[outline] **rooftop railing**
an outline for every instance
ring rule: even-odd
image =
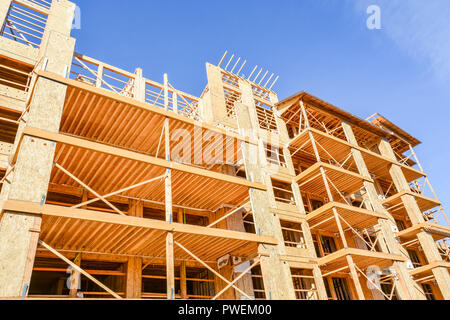
[[[199,120],[199,113],[198,108],[199,98],[176,89],[168,82],[165,85],[152,80],[144,78],[140,78],[136,73],[131,73],[75,52],[73,59],[72,66],[70,73],[70,78],[87,84],[95,87],[104,89],[126,97],[138,99],[137,92],[137,81],[142,81],[145,85],[145,102],[161,108],[166,108],[171,111],[195,120]]]
[[[40,0],[31,0],[24,1],[16,0],[12,1],[3,25],[0,32],[0,35],[7,38],[28,46],[35,48],[39,48],[42,42],[43,37],[48,18],[51,2]]]

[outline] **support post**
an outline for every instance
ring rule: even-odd
[[[12,1],[10,0],[5,0],[0,3],[0,30],[3,30],[3,26],[6,18]]]
[[[72,269],[71,280],[70,286],[69,295],[72,298],[77,298],[78,290],[80,285],[81,279],[81,274],[78,270]],[[79,267],[81,266],[81,254],[78,254],[73,262],[75,264]]]
[[[328,298],[324,281],[320,268],[317,264],[313,264],[313,273],[314,281],[317,287],[318,299],[323,300],[328,300]],[[311,232],[308,223],[305,221],[301,223],[303,237],[304,237],[309,255],[313,258],[317,258],[317,256],[314,245]],[[300,189],[297,183],[294,181],[291,185],[295,201],[301,215],[305,218],[306,213],[304,204]],[[279,130],[282,141],[290,141],[285,122],[277,116],[276,117],[278,130]],[[289,172],[290,172],[291,176],[295,177],[295,170],[290,152],[288,148],[283,148],[283,152]],[[271,94],[270,98],[273,103],[279,102],[275,94]]]
[[[185,300],[185,299],[189,298],[187,296],[187,290],[186,261],[182,260],[180,264],[180,291],[181,299]],[[184,224],[184,209],[180,208],[178,210],[178,217],[177,219],[178,223]]]
[[[17,212],[5,212],[0,222],[0,297],[21,297],[27,295],[40,231],[41,216]],[[9,199],[41,203],[45,203],[55,149],[55,145],[52,141],[25,136],[22,141],[13,173],[9,177],[9,182],[5,182],[2,189],[2,199]],[[76,6],[68,1],[53,1],[40,51],[41,62],[46,59],[46,70],[64,76],[72,62],[75,40],[70,37],[70,28]],[[28,113],[24,115],[27,125],[53,132],[58,132],[66,93],[66,85],[44,78],[39,78],[34,84],[33,96]],[[16,138],[15,147],[16,149],[25,124],[21,121]],[[2,1],[0,8],[0,19],[4,20],[4,6],[11,1]]]
[[[175,300],[175,286],[174,263],[174,247],[173,234],[170,230],[166,236],[166,276],[167,298],[169,300]],[[172,177],[171,168],[166,169],[165,188],[165,218],[167,222],[172,223],[173,221],[172,187]],[[167,161],[170,161],[170,127],[169,118],[166,118],[164,125],[165,147],[165,156]],[[168,84],[168,79],[167,74],[164,74],[164,99],[165,109],[169,110]]]
[[[261,259],[261,267],[266,295],[266,299],[295,299],[295,294],[289,264],[280,260],[280,255],[285,254],[284,241],[278,217],[271,213],[269,200],[266,192],[254,189],[250,189],[250,201],[257,234],[275,236],[279,244],[275,246],[260,246],[260,252],[266,254]],[[260,151],[258,147],[242,142],[241,148],[247,175],[251,181],[264,183],[266,177],[262,175],[261,165],[262,161]],[[256,135],[257,130],[253,127],[247,105],[236,103],[236,108],[239,130],[250,134],[252,132]]]
[[[208,87],[209,89],[204,98],[206,103],[202,105],[209,108],[203,108],[201,116],[207,122],[211,122],[223,120],[227,117],[227,111],[225,101],[226,101],[224,91],[222,80],[221,69],[218,67],[208,63],[207,62],[206,67],[208,82]]]
[[[126,299],[137,299],[141,298],[142,286],[142,258],[138,257],[129,257],[126,266],[126,273],[125,296]],[[136,217],[143,218],[143,202],[135,199],[130,199],[129,204],[128,215]]]

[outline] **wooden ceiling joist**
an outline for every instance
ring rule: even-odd
[[[24,212],[42,215],[42,221],[40,239],[56,250],[74,250],[78,252],[118,255],[142,255],[160,257],[165,257],[165,235],[169,232],[173,232],[174,239],[196,254],[203,261],[215,262],[218,258],[226,254],[232,254],[233,256],[246,257],[256,253],[260,243],[276,245],[277,241],[274,237],[262,236],[241,232],[174,223],[156,220],[125,216],[81,209],[77,209],[19,201],[9,200],[2,203],[2,211]],[[174,257],[178,259],[190,260],[190,256],[180,249],[175,248]]]
[[[388,219],[385,214],[372,211],[336,202],[330,202],[307,215],[306,218],[311,230],[317,230],[334,233],[338,233],[339,231],[336,220],[334,219],[333,208],[336,208],[338,214],[356,229],[364,229],[378,224],[378,218]]]
[[[450,227],[445,226],[434,223],[426,222],[425,223],[421,223],[401,231],[397,233],[397,237],[398,237],[403,241],[410,241],[414,239],[419,232],[425,231],[431,234],[434,240],[437,241],[448,238],[450,238]]]
[[[401,164],[381,155],[362,147],[355,145],[336,137],[320,131],[314,128],[309,128],[304,130],[290,141],[289,148],[294,159],[300,149],[310,155],[314,155],[314,151],[309,138],[309,131],[313,134],[315,140],[319,147],[318,150],[320,155],[324,160],[333,161],[341,163],[345,163],[345,167],[356,167],[352,158],[347,160],[352,148],[360,151],[365,161],[366,166],[371,174],[376,177],[387,181],[391,180],[389,169],[394,163],[400,166],[408,182],[410,182],[426,176],[426,174],[421,171],[404,164]]]
[[[402,256],[390,254],[359,249],[353,248],[345,248],[332,253],[324,257],[318,259],[318,263],[324,273],[332,272],[336,270],[345,268],[348,263],[346,259],[347,255],[351,255],[353,259],[353,262],[357,265],[359,269],[363,270],[367,269],[370,265],[376,265],[381,268],[391,266],[394,261],[406,261],[406,258]]]
[[[400,215],[407,215],[407,212],[402,200],[403,195],[409,195],[413,196],[416,200],[417,204],[422,212],[429,210],[441,205],[441,202],[435,199],[414,192],[408,191],[402,191],[382,201],[382,204],[391,212]]]
[[[450,271],[450,262],[440,261],[436,261],[429,264],[414,269],[410,271],[410,275],[414,277],[416,279],[422,279],[426,277],[430,277],[431,276],[434,280],[433,269],[436,268],[440,268],[440,267],[449,269]]]
[[[332,189],[331,192],[337,194],[341,193],[343,194],[350,195],[358,191],[364,187],[364,181],[372,181],[371,179],[362,176],[358,174],[341,168],[336,166],[321,162],[317,162],[306,170],[297,176],[295,179],[302,191],[317,195],[327,195],[326,188],[321,173],[321,168],[325,169],[326,176],[333,185],[333,186],[339,190]]]
[[[62,131],[69,133],[87,136],[91,135],[95,137],[95,128],[88,128],[94,124],[100,127],[98,130],[105,127],[112,130],[103,137],[107,140],[114,134],[118,134],[115,129],[119,130],[121,133],[126,131],[127,127],[113,127],[118,124],[123,125],[134,125],[134,123],[127,124],[126,120],[133,120],[133,117],[140,117],[139,124],[144,125],[153,119],[152,130],[156,132],[157,125],[162,126],[161,122],[167,118],[176,124],[172,129],[177,129],[177,125],[181,128],[185,126],[190,129],[194,127],[201,127],[204,131],[208,131],[253,144],[258,144],[252,139],[221,128],[180,115],[175,112],[158,107],[152,104],[138,101],[101,88],[97,88],[91,85],[78,81],[62,77],[53,73],[43,71],[39,71],[38,76],[50,79],[64,84],[68,86],[62,121]],[[128,132],[130,136],[135,138],[134,132],[139,132],[137,127],[133,127],[132,132]],[[102,117],[98,117],[98,112],[102,112]],[[116,115],[111,120],[111,114]],[[139,140],[134,143],[139,145]],[[141,121],[146,118],[149,121]],[[111,141],[104,141],[111,144]],[[109,112],[104,115],[103,112]]]
[[[248,196],[248,188],[266,190],[266,186],[262,184],[251,182],[245,179],[165,160],[135,152],[90,141],[66,135],[54,133],[29,127],[25,127],[23,135],[49,140],[57,143],[54,161],[99,193],[107,194],[158,176],[164,175],[165,169],[173,169],[172,181],[173,199],[174,204],[195,208],[207,209],[213,211],[225,203],[236,206],[242,204]],[[128,191],[124,195],[137,198],[161,202],[165,200],[165,192],[164,185],[157,181]],[[59,170],[53,169],[50,182],[59,185],[67,185],[78,186],[77,182]]]

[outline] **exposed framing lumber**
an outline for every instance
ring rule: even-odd
[[[102,196],[102,197],[106,199],[107,198],[138,187],[148,184],[157,180],[165,178],[166,175],[160,175],[162,176],[155,177],[139,183],[116,191]],[[102,199],[98,198],[96,198],[92,199],[73,206],[71,207],[74,208],[79,208],[89,204],[97,201]]]
[[[30,127],[26,127],[23,131],[21,141],[25,135],[65,144],[107,154],[145,163],[162,167],[164,168],[176,170],[218,180],[225,182],[247,187],[262,190],[267,190],[266,186],[262,184],[249,181],[245,179],[231,176],[186,165],[150,156],[139,153],[86,140],[62,134],[54,133],[48,131]],[[17,152],[14,158],[17,159]]]
[[[55,166],[66,174],[77,182],[84,187],[90,192],[92,193],[105,203],[110,207],[116,212],[121,215],[126,215],[121,211],[117,208],[117,207],[113,205],[102,196],[100,195],[86,184],[80,180],[75,176],[60,165],[58,163],[54,162]]]
[[[228,213],[226,214],[222,217],[213,222],[207,226],[207,228],[211,228],[213,226],[226,219],[232,215],[236,213],[243,208],[249,204],[249,202],[246,202],[246,203],[242,205],[237,207],[238,208],[233,209]]]
[[[257,142],[247,137],[239,135],[224,129],[185,117],[174,112],[153,106],[147,103],[137,101],[137,100],[116,94],[112,92],[100,89],[81,82],[62,77],[56,74],[46,71],[40,70],[37,75],[38,77],[42,77],[65,84],[69,86],[77,87],[89,92],[113,99],[119,102],[135,106],[139,108],[145,109],[165,117],[184,122],[191,125],[198,126],[225,136],[232,137],[242,141],[256,145]]]
[[[246,269],[237,277],[225,287],[211,299],[214,300],[215,300],[220,296],[227,290],[231,287],[235,285],[234,284],[242,278],[252,269],[259,264],[260,264],[260,258],[258,257],[255,262]]]
[[[88,273],[82,269],[77,265],[68,259],[57,251],[41,240],[39,240],[39,244],[41,245],[68,264],[77,271],[79,272],[95,283],[100,287],[117,299],[123,299],[119,295],[110,289],[102,283],[93,277]]]
[[[174,241],[174,245],[175,244],[196,260],[205,267],[222,280],[226,282],[229,286],[231,283],[231,286],[245,296],[250,300],[252,300],[252,298],[247,294],[237,287],[216,271],[207,264],[200,259],[194,254],[179,243],[176,241]]]
[[[149,219],[144,219],[136,217],[119,215],[83,209],[76,209],[52,205],[41,205],[38,203],[24,202],[26,201],[7,200],[2,203],[2,213],[6,211],[23,212],[47,215],[57,217],[62,217],[102,222],[127,226],[133,226],[181,233],[210,236],[214,237],[248,241],[274,245],[278,244],[278,241],[273,237],[228,230],[201,227],[201,226],[174,223],[171,224],[165,221]]]

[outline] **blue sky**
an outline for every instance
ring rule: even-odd
[[[377,111],[424,142],[416,151],[441,201],[445,204],[450,203],[450,179],[447,162],[450,156],[448,124],[450,116],[448,105],[450,98],[450,4],[448,0],[283,0],[277,1],[253,0],[220,2],[212,0],[175,1],[171,0],[151,1],[75,0],[81,9],[81,30],[74,30],[72,34],[77,40],[77,52],[90,56],[129,71],[134,71],[137,66],[143,68],[145,77],[162,82],[163,73],[168,73],[170,82],[179,89],[199,96],[206,83],[205,62],[218,63],[225,50],[247,60],[248,69],[242,71],[248,74],[255,64],[281,76],[274,89],[282,99],[300,90],[305,90],[364,119]],[[373,4],[381,8],[381,30],[370,30],[366,27],[367,7]]]

